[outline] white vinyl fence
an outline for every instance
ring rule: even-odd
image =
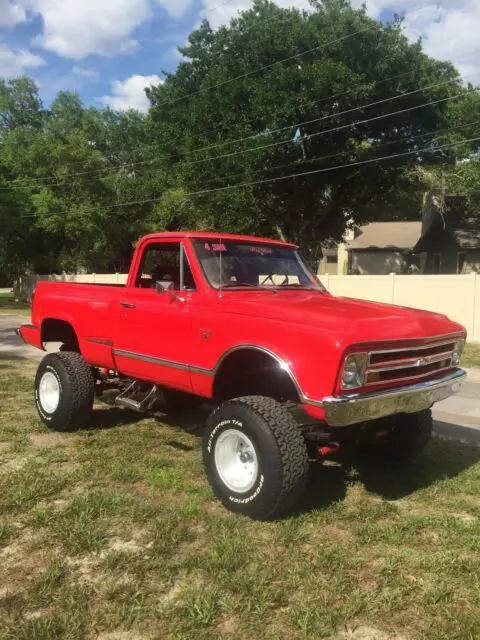
[[[41,275],[30,275],[20,278],[14,283],[13,291],[16,299],[23,302],[30,302],[32,294],[37,282],[42,281],[71,282],[97,284],[117,284],[122,285],[126,283],[129,274],[96,274],[93,273],[89,274],[63,274]]]
[[[480,341],[480,276],[475,273],[465,275],[368,275],[342,276],[325,274],[319,277],[326,288],[334,295],[375,301],[442,313],[461,324],[467,329],[469,341]]]
[[[333,295],[363,299],[427,310],[442,313],[466,327],[469,341],[480,341],[480,276],[474,273],[466,275],[386,275],[342,276],[325,274],[318,277]],[[126,284],[127,274],[85,274],[73,275],[65,274],[63,275],[44,275],[28,276],[15,283],[14,292],[17,299],[29,302],[35,283],[41,280],[104,284]]]

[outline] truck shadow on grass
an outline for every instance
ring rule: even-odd
[[[336,463],[312,464],[309,484],[301,503],[298,507],[299,513],[324,507],[345,497],[349,484],[356,481],[361,482],[367,491],[377,495],[386,500],[399,500],[438,483],[452,479],[466,471],[480,461],[480,449],[464,444],[434,438],[421,455],[407,463],[389,464],[375,463],[353,455]]]
[[[324,463],[312,463],[308,485],[303,497],[293,512],[298,514],[326,507],[345,498],[350,483],[360,481],[368,491],[388,500],[397,500],[408,496],[422,489],[456,477],[480,461],[480,449],[466,444],[433,438],[423,453],[411,462],[402,464],[377,464],[354,455],[341,457]],[[178,411],[167,414],[160,411],[152,416],[160,423],[182,431],[186,431],[198,437],[200,448],[204,422],[212,408],[205,404],[201,409]],[[108,429],[123,425],[134,425],[146,416],[116,407],[95,411],[91,429]],[[164,444],[178,450],[179,456],[195,448],[173,439]]]

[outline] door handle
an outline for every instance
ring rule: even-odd
[[[123,301],[120,302],[120,303],[122,307],[126,308],[131,309],[135,308],[136,305],[135,304]]]

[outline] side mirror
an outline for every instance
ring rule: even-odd
[[[168,280],[165,280],[161,281],[156,281],[155,285],[157,293],[161,294],[173,288],[173,281]]]

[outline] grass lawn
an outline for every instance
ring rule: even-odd
[[[12,314],[26,316],[30,316],[30,305],[25,303],[17,302],[14,299],[13,294],[8,292],[6,293],[2,292],[0,295],[0,314]]]
[[[282,521],[262,523],[231,514],[215,501],[203,475],[199,437],[195,427],[202,417],[198,415],[143,417],[100,403],[92,427],[73,434],[49,433],[37,419],[31,396],[35,363],[2,360],[0,368],[0,640],[53,640],[57,638],[115,640],[161,639],[276,639],[334,638],[340,640],[475,639],[480,637],[480,450],[449,442],[433,441],[422,456],[407,469],[376,471],[330,463],[314,469],[309,489],[298,513]]]
[[[465,349],[462,358],[462,366],[467,367],[475,367],[480,368],[480,343],[476,342],[470,342],[465,345]]]

